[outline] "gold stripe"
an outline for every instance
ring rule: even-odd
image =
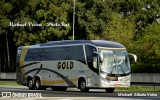
[[[48,84],[47,85],[60,84],[64,84],[66,82],[63,80],[41,80],[41,83],[44,85]],[[71,80],[73,82],[78,81],[78,78],[74,78],[72,79],[68,79]]]
[[[49,85],[56,84],[61,84],[65,83],[64,80],[41,80],[41,83],[47,85],[45,84]]]
[[[72,82],[78,81],[78,78],[74,78],[69,80],[73,81]]]
[[[22,67],[24,65],[24,61],[26,54],[28,50],[28,47],[25,46],[22,50],[22,52],[20,58],[20,67]],[[23,75],[25,73],[25,69],[23,68],[21,68],[21,71]]]

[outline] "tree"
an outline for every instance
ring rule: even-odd
[[[15,22],[27,23],[28,24],[24,27],[21,27],[15,31],[15,40],[17,43],[17,45],[21,45],[25,43],[25,45],[36,44],[49,41],[66,39],[68,38],[68,35],[71,30],[69,15],[68,13],[69,13],[71,9],[70,5],[71,3],[72,2],[68,1],[63,2],[63,0],[55,0],[51,1],[39,0],[29,0],[29,1],[25,3],[23,9],[21,9],[16,18],[14,21]]]
[[[133,44],[134,35],[136,28],[135,29],[135,24],[131,18],[122,18],[121,15],[122,14],[114,13],[111,16],[111,21],[108,23],[107,23],[105,32],[103,33],[102,37],[105,39],[119,42],[124,45],[126,46],[126,48],[130,50],[132,48]]]
[[[103,0],[90,0],[86,1],[82,0],[79,0],[77,3],[76,12],[76,16],[77,20],[76,25],[76,29],[77,35],[78,33],[77,39],[100,39],[100,36],[98,36],[104,32],[106,27],[105,27],[107,22],[108,22],[109,19],[108,18],[109,13],[106,12],[110,12],[111,9],[108,7],[107,2],[105,3],[104,4]],[[110,9],[107,9],[108,8]]]
[[[160,65],[159,67],[160,63],[159,64],[160,56],[160,38],[159,40],[160,32],[160,24],[156,22],[151,23],[153,24],[148,24],[148,26],[141,32],[144,34],[143,37],[139,37],[138,41],[135,44],[135,50],[137,50],[137,53],[139,60],[140,63],[137,65],[142,68],[144,69],[140,72],[146,72],[144,71],[151,72],[158,72],[160,69]]]
[[[13,54],[8,58],[10,58],[9,60],[5,60],[5,65],[10,62],[9,61],[11,58],[12,66],[15,70],[16,51],[17,46],[27,45],[31,45],[45,42],[50,41],[57,40],[68,39],[69,34],[71,30],[70,18],[71,6],[71,1],[55,0],[50,1],[42,0],[10,0],[12,1],[2,0],[4,1],[0,1],[0,35],[3,39],[7,36],[10,49],[13,49],[11,50],[10,50],[9,54]],[[1,44],[0,42],[1,47],[2,57],[5,59],[9,56],[6,53],[6,49],[4,49],[4,45],[8,42],[3,42]],[[3,34],[7,34],[8,35],[3,35]]]
[[[1,53],[1,58],[3,61],[5,67],[3,69],[2,67],[2,72],[7,70],[9,71],[14,70],[13,67],[15,67],[10,65],[12,64],[14,65],[15,64],[11,58],[12,57],[15,55],[11,53],[10,42],[12,45],[12,40],[11,38],[13,34],[11,32],[11,28],[10,30],[9,24],[12,18],[12,14],[11,11],[12,11],[14,7],[11,1],[9,2],[5,2],[5,0],[1,1],[0,2],[0,38],[4,40],[0,43],[0,50],[2,54]],[[13,48],[12,48],[13,49],[12,51],[16,50]]]

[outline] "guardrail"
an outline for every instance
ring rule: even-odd
[[[131,85],[146,86],[154,86],[155,89],[156,86],[160,86],[160,73],[132,73],[131,76]],[[0,81],[16,81],[16,73],[0,73]]]
[[[160,83],[148,82],[131,82],[131,85],[138,86],[153,86],[154,89],[154,93],[156,90],[156,86],[160,86]]]
[[[150,86],[160,86],[160,83],[148,82],[131,82],[131,85],[137,85]]]

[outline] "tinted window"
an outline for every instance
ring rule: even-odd
[[[25,61],[40,61],[41,54],[40,49],[35,48],[33,49],[32,47],[30,50],[29,48],[25,58]]]
[[[86,52],[87,62],[90,69],[96,73],[99,74],[98,66],[97,68],[94,68],[93,66],[93,59],[94,57],[98,57],[97,54],[93,53],[96,52],[96,48],[92,46],[88,45],[85,46]]]
[[[92,61],[94,56],[95,56],[97,55],[93,52],[95,51],[96,53],[96,48],[92,46],[88,45],[85,46],[86,52],[87,61],[91,62]]]
[[[43,48],[41,51],[41,60],[84,60],[84,57],[83,46],[65,46],[61,47],[55,47]]]

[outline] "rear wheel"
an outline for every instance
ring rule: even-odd
[[[35,81],[35,89],[38,90],[45,90],[46,88],[42,86],[41,87],[41,82],[39,78],[36,78]]]
[[[90,89],[86,88],[86,81],[83,79],[82,78],[79,82],[79,89],[83,92],[88,92],[89,90]]]
[[[28,78],[27,80],[27,84],[28,88],[32,90],[35,89],[33,83],[32,78]]]
[[[116,88],[107,88],[105,89],[107,93],[113,93],[115,89]]]

